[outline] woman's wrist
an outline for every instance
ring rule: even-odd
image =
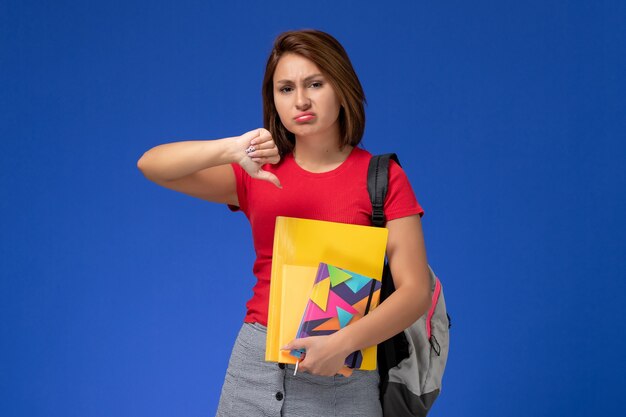
[[[343,357],[346,357],[355,351],[357,349],[353,349],[349,339],[346,338],[346,332],[342,331],[345,329],[343,329],[331,334],[329,341],[333,346],[333,350],[341,353]]]
[[[235,163],[240,164],[243,158],[247,156],[245,152],[245,148],[242,148],[243,144],[243,139],[240,135],[226,138],[220,140],[221,142],[223,159],[226,164]]]

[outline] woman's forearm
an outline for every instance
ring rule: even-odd
[[[145,176],[153,180],[168,181],[178,179],[205,168],[237,162],[238,151],[240,146],[236,143],[238,137],[222,138],[224,139],[186,141],[176,142],[159,145],[145,152],[137,163],[138,168],[143,172]]]
[[[394,292],[381,304],[361,319],[333,334],[337,346],[345,351],[346,356],[351,353],[377,344],[397,334],[408,327],[427,311],[431,303],[429,294],[424,294],[417,285],[405,285]]]

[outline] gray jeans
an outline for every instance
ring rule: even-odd
[[[266,327],[256,323],[244,323],[239,332],[232,351],[222,389],[216,417],[254,417],[258,416],[309,417],[341,417],[345,416],[366,417],[382,417],[382,412],[378,392],[379,377],[377,371],[365,371],[355,370],[350,377],[337,376],[329,377],[313,375],[305,372],[300,372],[293,377],[294,365],[280,365],[264,361],[265,353]]]

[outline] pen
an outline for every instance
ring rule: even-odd
[[[298,368],[299,363],[299,359],[298,361],[297,359],[294,371],[294,374],[292,375],[296,376]]]

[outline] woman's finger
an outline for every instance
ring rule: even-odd
[[[259,128],[252,130],[245,133],[241,136],[245,140],[251,143],[259,139],[262,134],[264,129],[260,128]]]
[[[255,150],[265,150],[278,149],[273,140],[268,140],[270,141],[258,142],[252,141],[250,146],[249,147],[249,148],[253,148]]]
[[[251,144],[254,145],[266,142],[273,139],[272,138],[271,133],[267,130],[262,128],[258,128],[260,129],[257,129],[258,133],[251,141]]]
[[[277,164],[280,160],[280,156],[278,155],[274,155],[276,156],[264,157],[252,157],[251,160],[256,163],[260,165],[269,164]]]
[[[274,141],[270,138],[269,140],[261,141],[256,141],[253,143],[251,142],[252,146],[256,149],[271,149],[276,148]]]
[[[271,157],[279,154],[276,148],[266,149],[259,149],[256,145],[254,151],[249,153],[248,155],[252,158],[256,158]]]

